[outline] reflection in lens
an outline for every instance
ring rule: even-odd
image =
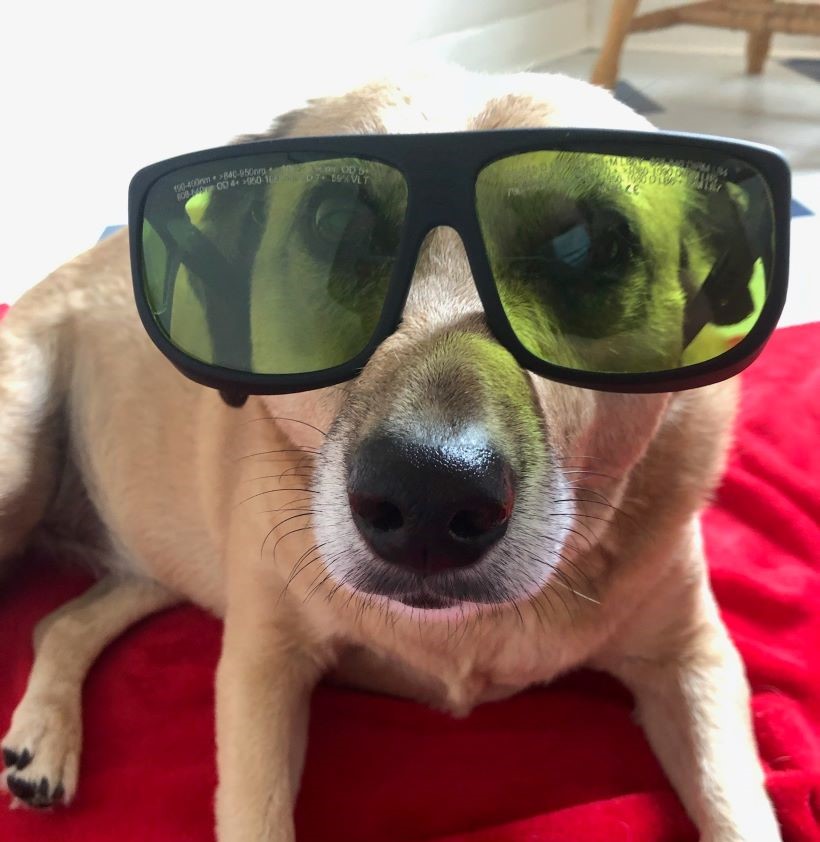
[[[764,304],[771,263],[773,226],[771,202],[764,180],[748,167],[731,159],[715,163],[692,159],[672,161],[600,154],[549,151],[522,154],[495,161],[482,170],[476,184],[476,205],[485,246],[505,314],[524,348],[548,362],[583,371],[630,373],[664,371],[716,358],[741,341],[755,325]]]
[[[316,160],[282,154],[235,158],[184,169],[162,178],[151,189],[146,203],[142,245],[146,291],[157,322],[178,348],[199,360],[237,370],[271,374],[305,373],[343,365],[364,349],[374,332],[384,304],[406,206],[407,189],[402,174],[383,164],[358,158]]]

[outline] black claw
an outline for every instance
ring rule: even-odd
[[[36,792],[36,786],[26,780],[10,775],[7,780],[7,784],[9,791],[22,800],[28,802],[33,798]]]
[[[32,782],[10,775],[7,781],[9,791],[32,807],[37,808],[48,808],[63,795],[64,791],[61,784],[56,788],[54,793],[50,795],[50,783],[46,777],[42,777],[38,783]]]
[[[25,748],[20,754],[10,749],[3,749],[3,759],[4,763],[7,768],[15,768],[22,770],[30,763],[33,758],[32,754]]]
[[[55,798],[50,792],[50,784],[47,778],[43,776],[40,781],[35,797],[30,803],[30,806],[37,808],[47,808],[53,805]]]

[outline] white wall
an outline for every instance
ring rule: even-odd
[[[237,133],[265,128],[275,114],[299,103],[307,95],[344,84],[345,78],[379,72],[409,45],[422,43],[428,51],[488,70],[525,67],[555,50],[557,29],[548,9],[575,8],[572,37],[557,40],[569,52],[581,45],[585,0],[414,0],[269,0],[264,3],[252,0],[137,0],[125,3],[96,0],[29,0],[4,4],[0,16],[0,76],[3,128],[0,152],[3,198],[0,202],[0,301],[12,299],[56,266],[92,244],[106,224],[126,221],[126,191],[131,174],[144,164],[182,152],[224,143]]]
[[[588,0],[542,0],[538,3],[528,2],[505,3],[491,0],[484,0],[488,12],[492,6],[497,8],[497,16],[475,25],[456,27],[448,33],[425,39],[424,43],[439,54],[472,69],[487,71],[503,71],[529,68],[552,58],[571,54],[589,46]]]
[[[2,109],[0,232],[0,301],[10,300],[62,262],[92,244],[107,224],[125,222],[128,179],[142,165],[174,154],[223,143],[238,133],[265,128],[275,114],[300,103],[306,95],[345,85],[348,78],[380,72],[408,47],[457,61],[470,68],[491,71],[520,69],[590,46],[599,36],[609,11],[609,0],[266,0],[140,0],[115,4],[108,0],[27,0],[3,3],[0,13],[0,102]],[[682,43],[680,32],[673,34],[634,36],[630,44],[654,37]],[[698,29],[692,49],[711,35]],[[667,0],[645,0],[647,10]]]

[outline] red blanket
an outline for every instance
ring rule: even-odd
[[[695,842],[697,835],[630,715],[631,701],[626,691],[605,676],[582,672],[505,702],[485,705],[464,721],[456,721],[412,703],[323,687],[313,702],[309,754],[296,816],[300,842],[506,842]],[[745,375],[740,432],[726,479],[705,524],[714,585],[726,621],[746,661],[754,693],[754,721],[769,786],[787,842],[820,841],[820,392],[820,324],[779,330],[762,356]],[[212,688],[220,634],[219,622],[188,606],[145,621],[110,647],[91,672],[85,691],[85,742],[78,795],[72,807],[43,814],[0,806],[0,840],[86,842],[206,842],[213,839],[212,799],[215,783]],[[88,586],[82,574],[50,571],[32,557],[0,592],[0,733],[23,691],[31,660],[30,631],[38,618]]]

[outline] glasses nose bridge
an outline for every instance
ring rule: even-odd
[[[459,269],[457,276],[470,284],[482,309],[486,312],[486,301],[477,277],[475,233],[475,214],[473,208],[472,181],[462,173],[449,172],[442,176],[441,171],[430,168],[427,172],[429,176],[416,185],[412,214],[413,220],[406,255],[406,295],[411,296],[413,290],[417,290],[419,284],[424,284],[427,274],[435,264],[430,263],[429,258],[422,255],[437,242],[433,237],[438,231],[447,232],[460,243],[461,251],[457,262],[465,261],[466,277]],[[456,244],[448,238],[439,242],[438,247],[447,247],[447,243]],[[408,303],[406,298],[402,308]]]
[[[425,160],[414,160],[414,177],[409,179],[408,226],[403,255],[400,260],[405,266],[404,290],[401,308],[402,314],[412,290],[424,279],[418,272],[423,269],[422,252],[430,234],[440,229],[451,230],[460,242],[472,286],[483,311],[488,314],[491,306],[487,299],[485,272],[482,267],[480,237],[474,203],[475,174],[455,156],[447,161],[444,156],[430,153]]]
[[[471,206],[472,196],[470,175],[462,170],[455,161],[432,160],[419,162],[416,181],[417,207],[423,211],[418,217],[423,220],[423,237],[434,228],[445,226],[453,228],[461,234]]]
[[[472,270],[468,244],[471,238],[469,228],[473,217],[472,204],[472,182],[469,174],[461,170],[456,163],[429,160],[418,167],[412,204],[413,230],[411,237],[414,244],[413,253],[410,257],[413,265],[412,276],[415,276],[422,247],[430,234],[440,228],[450,229],[458,236]]]

